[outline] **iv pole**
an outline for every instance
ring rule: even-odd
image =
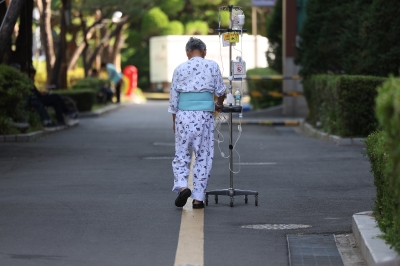
[[[230,103],[229,105],[225,105],[222,109],[222,113],[229,113],[229,125],[230,137],[229,141],[230,165],[230,187],[227,189],[217,190],[206,192],[206,197],[205,202],[207,207],[209,202],[208,197],[210,195],[214,195],[215,203],[218,204],[218,195],[224,195],[230,197],[230,206],[233,208],[234,196],[240,195],[244,195],[244,200],[247,205],[248,201],[248,195],[255,195],[255,206],[258,206],[258,192],[256,191],[233,189],[233,145],[232,122],[232,113],[242,113],[242,106],[235,106]],[[233,28],[233,24],[232,9],[241,10],[241,7],[235,6],[230,5],[221,7],[220,6],[220,10],[229,10],[230,24],[230,29],[216,29],[216,31],[220,33],[231,32],[244,32],[248,31],[244,29],[238,30]],[[232,86],[233,75],[232,62],[232,44],[230,41],[229,48],[229,72],[230,70],[229,84],[228,88],[231,94],[233,93]]]

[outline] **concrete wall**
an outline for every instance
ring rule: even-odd
[[[308,113],[308,107],[306,101],[304,97],[296,97],[284,96],[283,101],[283,115],[289,117],[306,117]],[[284,76],[291,76],[298,75],[299,71],[299,66],[294,64],[294,57],[286,57],[284,63]],[[283,80],[283,92],[298,92],[303,93],[303,87],[300,80]]]

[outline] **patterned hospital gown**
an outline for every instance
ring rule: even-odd
[[[193,183],[192,198],[200,201],[204,200],[206,189],[212,166],[214,147],[213,139],[214,135],[214,122],[213,113],[208,111],[186,111],[178,109],[179,99],[180,92],[204,92],[208,91],[218,96],[222,96],[226,89],[220,71],[219,67],[215,61],[204,59],[200,57],[194,57],[175,68],[173,76],[170,94],[170,105],[168,111],[176,115],[175,126],[175,156],[172,164],[174,175],[174,184],[173,191],[179,192],[182,187],[188,187],[189,167],[191,157],[190,150],[192,149],[195,155],[195,160],[193,168]]]

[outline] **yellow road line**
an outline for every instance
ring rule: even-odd
[[[204,209],[199,209],[193,210],[192,203],[189,198],[187,204],[183,207],[180,230],[176,254],[174,266],[181,266],[185,265],[190,266],[204,266]],[[193,167],[195,158],[194,153],[192,155],[188,185],[191,190],[193,189]]]

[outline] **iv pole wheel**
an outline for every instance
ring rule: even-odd
[[[233,207],[233,201],[234,201],[233,197],[230,197],[230,207]]]
[[[246,194],[244,197],[245,204],[249,203],[248,202],[248,196]]]
[[[256,195],[255,198],[255,206],[258,206],[258,195]]]
[[[209,202],[207,193],[206,195],[205,200],[205,205],[208,206],[208,202]]]
[[[215,202],[215,204],[218,204],[218,195],[216,195],[214,196]]]

